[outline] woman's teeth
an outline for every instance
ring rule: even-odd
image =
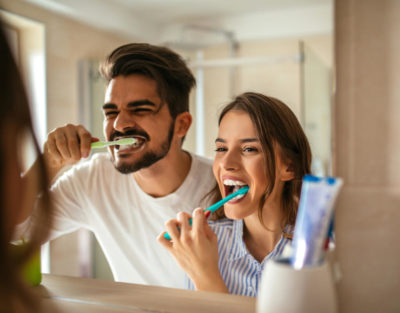
[[[244,194],[240,194],[236,196],[232,199],[230,201],[238,200],[244,197],[246,195]]]
[[[227,179],[223,181],[223,182],[225,189],[225,196],[227,196],[230,194],[235,192],[241,188],[245,186],[247,186],[247,184],[241,181],[238,181]],[[238,200],[244,197],[245,195],[244,193],[233,198],[231,201],[236,200]]]

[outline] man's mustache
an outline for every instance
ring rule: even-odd
[[[113,132],[110,136],[110,141],[112,141],[117,137],[125,137],[140,136],[144,138],[148,141],[150,140],[150,138],[148,134],[145,131],[133,129],[122,133],[122,132],[117,131]]]

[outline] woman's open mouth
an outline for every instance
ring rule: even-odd
[[[225,179],[223,180],[224,188],[224,195],[225,197],[235,192],[241,188],[245,186],[247,186],[247,184],[241,181],[229,179]],[[245,197],[246,194],[240,194],[232,199],[227,203],[232,203],[236,202],[244,197]]]

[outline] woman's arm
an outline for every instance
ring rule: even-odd
[[[218,264],[218,249],[217,238],[208,224],[203,210],[200,207],[193,212],[192,226],[189,224],[190,214],[182,212],[178,214],[177,219],[169,220],[166,224],[166,229],[170,235],[171,240],[164,238],[165,232],[159,235],[158,240],[173,256],[181,267],[187,274],[193,282],[197,290],[229,293],[229,292],[220,274]]]

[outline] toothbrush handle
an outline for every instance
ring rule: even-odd
[[[96,141],[98,142],[92,142],[91,144],[91,148],[101,148],[106,146],[106,144],[105,143],[101,141]]]
[[[248,186],[247,186],[233,193],[222,199],[216,203],[212,205],[204,210],[206,212],[207,218],[209,214],[214,212],[223,205],[235,197],[240,194],[245,194],[249,190]],[[171,238],[167,231],[163,236],[167,239],[170,240],[171,240]],[[189,224],[192,225],[192,218],[189,219]]]
[[[236,193],[231,194],[212,205],[204,210],[206,212],[207,216],[207,218],[209,214],[214,212],[223,205],[227,202],[231,200],[233,198],[238,195],[238,192],[234,192]],[[165,239],[171,240],[169,233],[166,233],[163,235]],[[192,218],[190,218],[189,221],[189,225],[192,225]],[[209,212],[211,213],[208,213]]]

